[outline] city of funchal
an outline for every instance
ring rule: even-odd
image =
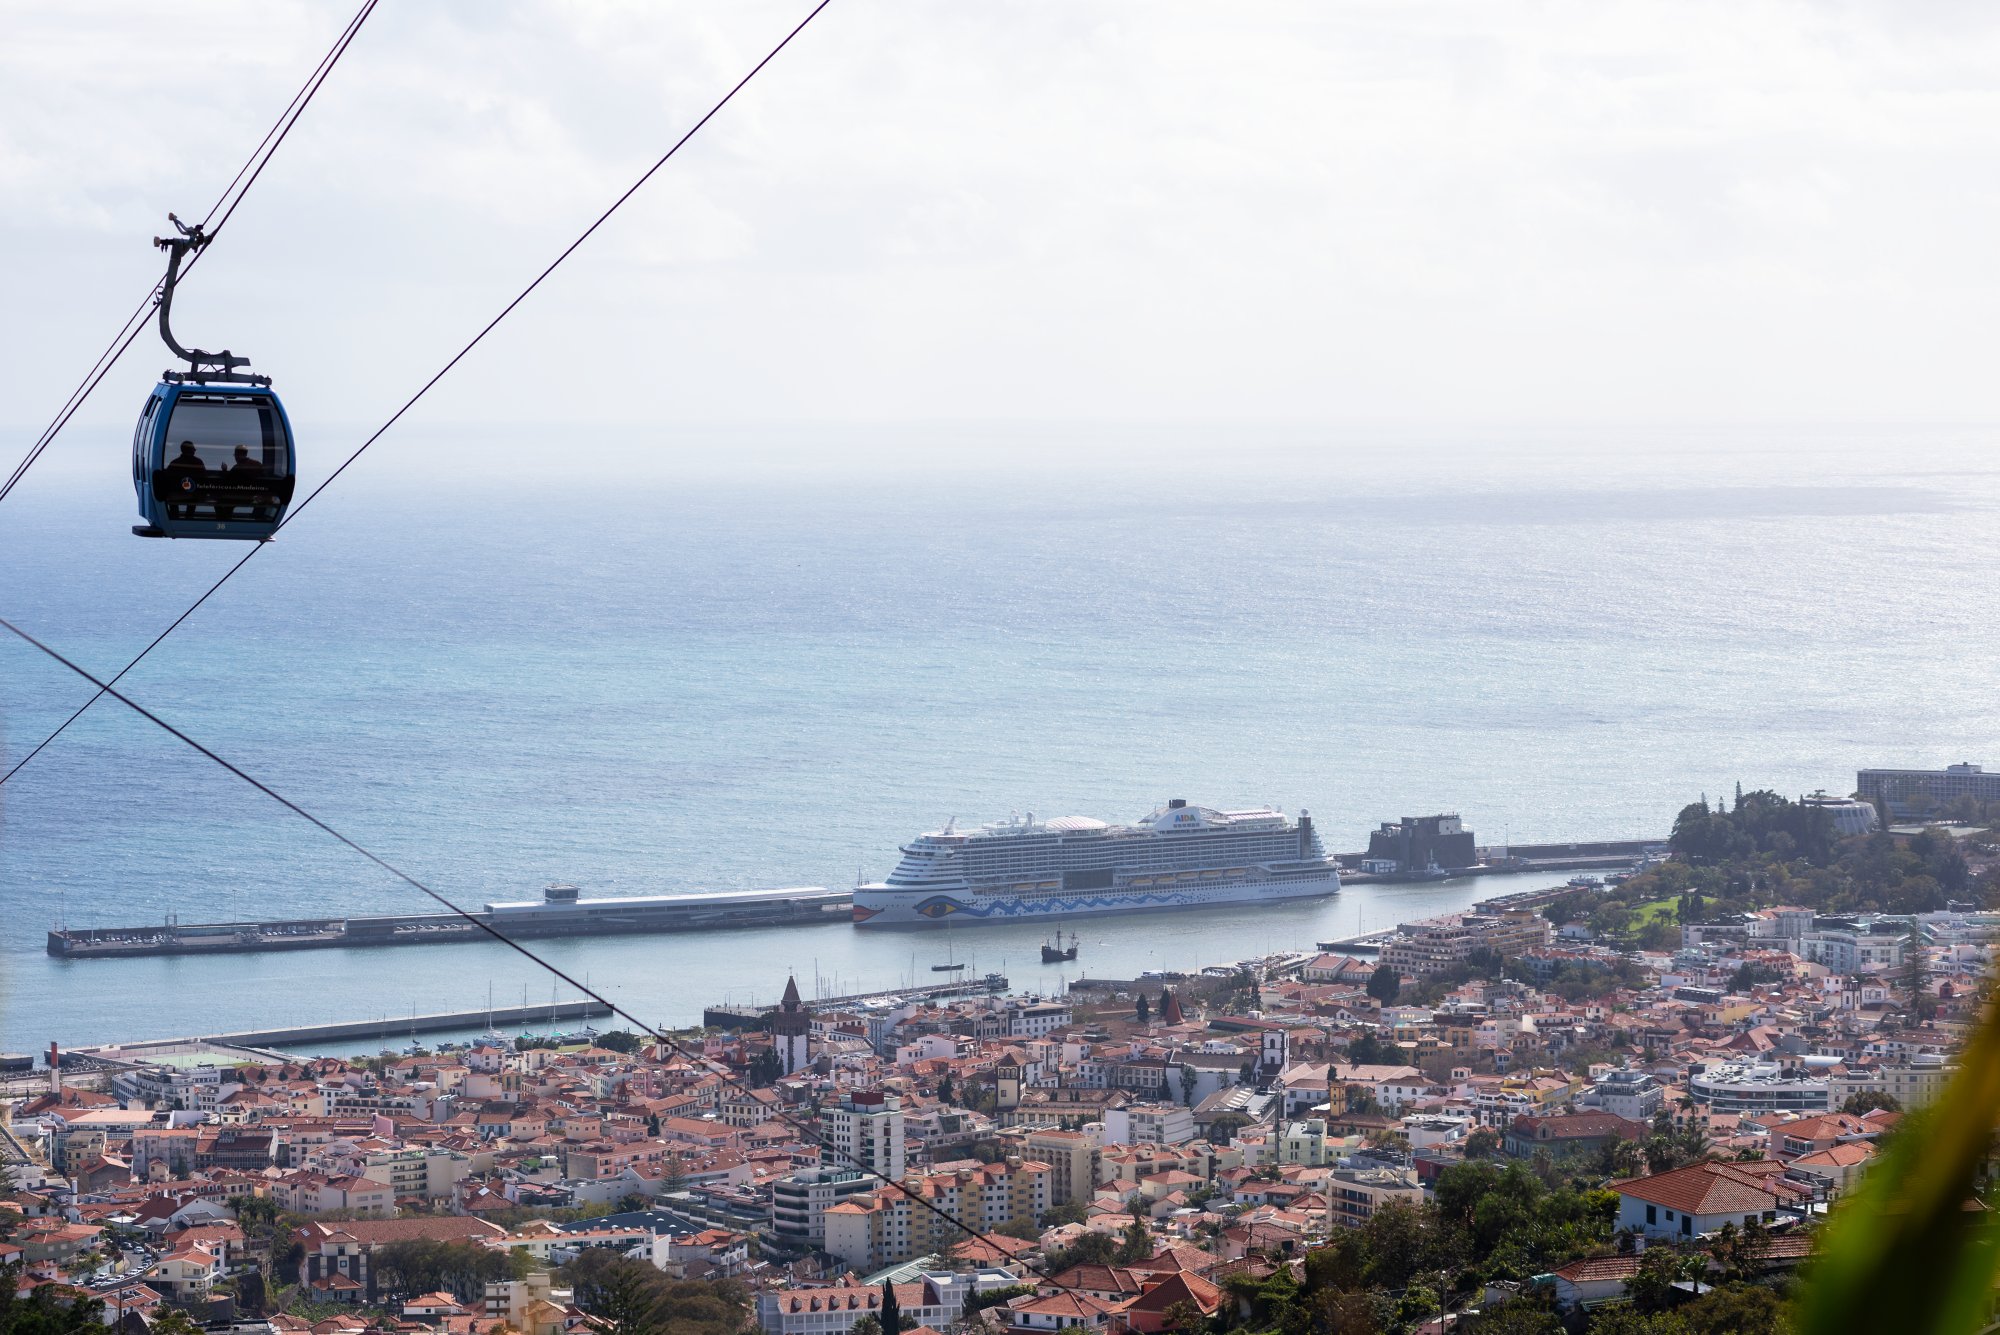
[[[1865,17],[1576,12],[1567,20],[1179,5],[902,13],[847,3],[421,7],[367,0],[350,16],[312,5],[26,13],[0,158],[35,212],[11,345],[23,457],[0,487],[1,923],[0,1335],[1452,1335],[1827,1335],[2000,1329],[2000,1023],[1990,989],[2000,935],[2000,775],[1969,759],[1992,723],[1898,697],[1898,672],[1799,682],[1771,733],[1687,743],[1730,768],[1690,776],[1641,725],[1561,775],[1454,757],[1453,730],[1486,706],[1421,680],[1447,657],[1413,633],[1315,678],[1353,734],[1287,729],[1294,687],[1201,655],[1290,632],[1234,620],[1198,549],[1155,571],[1145,528],[1230,508],[1232,435],[1190,393],[1212,374],[1240,399],[1366,379],[1379,338],[1409,375],[1463,314],[1560,363],[1606,252],[1554,258],[1530,211],[1585,212],[1652,276],[1629,321],[1670,342],[1699,294],[1701,338],[1727,339],[1738,278],[1861,304],[1769,343],[1841,342],[1850,322],[1904,330],[1977,302],[1969,288],[1924,297],[1901,270],[1827,276],[1813,244],[1735,246],[1775,218],[1817,237],[1863,196],[1982,219],[1979,146],[1931,143],[1998,100],[1971,57]],[[1285,805],[1189,779],[1217,761],[1203,706],[1103,686],[1130,666],[1088,620],[1016,627],[984,549],[1018,518],[1005,499],[931,506],[926,455],[887,474],[936,569],[941,648],[840,609],[799,633],[789,580],[865,582],[853,548],[895,526],[843,510],[852,425],[768,464],[741,424],[911,394],[908,419],[943,438],[929,383],[1008,402],[970,436],[978,475],[1174,487],[1060,510],[1031,579],[1112,621],[1206,598],[1155,650],[1239,724],[1236,774],[1281,770]],[[1899,543],[1985,541],[1976,472],[1846,490],[1810,440],[1785,491],[1611,480],[1552,501],[1532,460],[1518,489],[1411,494],[1407,533],[1509,525],[1507,586],[1596,585],[1536,546],[1545,511],[1596,505],[1605,562],[1636,561],[1629,532],[1682,505],[1721,525],[1819,522],[1836,552],[1868,507],[1921,525],[1844,569],[1806,557],[1829,607],[1861,592],[1963,629],[1989,584],[1899,586]],[[555,627],[530,668],[470,637],[449,674],[348,647],[302,574],[393,554],[367,598],[447,637],[541,606],[513,579],[468,600],[425,591],[425,543],[491,501],[492,555],[561,529],[547,578],[721,597],[736,620],[673,626],[727,660],[698,670],[586,625]],[[824,525],[777,578],[723,556],[697,573],[597,556],[630,511],[717,479],[770,547],[801,514]],[[433,745],[382,785],[459,774],[437,700],[500,715],[529,696],[552,735],[481,772],[484,809],[333,797],[391,739]],[[996,444],[1097,399],[1035,398],[1035,381],[1077,358],[1202,440],[1179,461]],[[816,866],[866,846],[853,886],[786,885],[618,823],[657,805],[718,833],[769,820],[771,791],[839,793],[794,826]],[[959,721],[994,679],[1048,705],[1067,749],[1028,757]],[[834,753],[812,726],[759,730],[803,680],[831,716],[881,694],[907,723]],[[902,824],[915,779],[868,750],[912,743],[988,813]],[[1127,533],[1143,598],[1071,584],[1065,529]],[[1024,787],[1072,793],[1127,763],[1144,805],[994,819]],[[1801,647],[1773,566],[1725,572],[1767,656]],[[635,426],[726,390],[735,400],[663,475]],[[1830,154],[1820,135],[1896,176],[1780,173],[1745,142]],[[1565,691],[1564,655],[1621,655],[1553,634],[1533,647],[1561,715],[1619,711]],[[339,687],[298,697],[259,649],[295,636]],[[580,659],[629,652],[659,695],[620,701]],[[1373,286],[1418,313],[1313,343]],[[762,310],[728,370],[695,354],[735,306]],[[433,407],[471,422],[448,455],[399,453]],[[534,891],[515,874],[533,858],[609,869]],[[1440,350],[1431,395],[1509,347]],[[1431,736],[1419,786],[1397,759],[1400,711]],[[1782,74],[1814,89],[1795,115],[1743,94]],[[1476,201],[1467,145],[1508,169],[1504,200]],[[1361,492],[1328,525],[1373,523],[1410,496]],[[67,361],[140,302],[73,390]],[[660,717],[712,747],[698,763],[660,745]],[[1903,105],[1921,85],[1967,99],[1933,120]],[[1305,584],[1278,538],[1240,558]],[[595,789],[565,762],[587,754],[634,778]],[[1722,149],[1688,127],[1763,115]],[[792,307],[827,303],[844,333],[828,339]],[[1678,196],[1737,171],[1708,212]],[[1860,741],[1849,708],[1904,719]],[[1228,346],[1278,329],[1297,356]],[[1425,240],[1477,221],[1478,245]]]

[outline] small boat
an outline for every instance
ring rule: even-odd
[[[965,970],[968,966],[964,963],[947,963],[930,966],[932,972],[956,972]]]
[[[1044,964],[1076,960],[1078,955],[1078,939],[1072,932],[1068,948],[1064,948],[1062,942],[1062,933],[1058,930],[1053,944],[1045,943],[1041,945],[1041,959]]]

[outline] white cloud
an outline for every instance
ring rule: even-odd
[[[1994,295],[2000,24],[1985,8],[1785,3],[917,4],[839,0],[439,392],[431,420],[1038,417],[1419,419],[1984,418],[1995,411],[1983,348]],[[365,422],[398,403],[806,11],[801,3],[391,3],[382,6],[186,295],[186,335],[248,349],[310,418]],[[50,410],[157,269],[145,238],[207,203],[346,18],[337,5],[12,6],[0,59],[0,188],[8,196],[5,334],[18,423]],[[163,361],[148,345],[92,411],[113,422]]]

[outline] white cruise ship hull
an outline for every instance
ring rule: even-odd
[[[929,927],[951,922],[958,925],[1021,921],[1043,921],[1118,913],[1260,904],[1325,897],[1339,892],[1338,875],[1330,872],[1302,877],[1176,885],[1168,888],[1125,886],[1021,896],[956,887],[948,889],[893,886],[881,883],[860,886],[853,893],[853,921],[859,927]]]

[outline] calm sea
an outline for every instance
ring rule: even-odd
[[[1025,426],[964,427],[392,434],[127,681],[136,697],[391,860],[464,902],[532,896],[554,879],[610,894],[849,882],[882,874],[914,831],[1024,811],[1130,819],[1169,797],[1311,809],[1333,848],[1358,848],[1378,820],[1457,809],[1485,841],[1659,835],[1681,803],[1734,785],[1847,792],[1860,765],[2000,761],[1992,634],[2000,488],[1987,432],[1933,428],[1447,431]],[[550,990],[523,962],[482,946],[201,960],[55,963],[42,953],[47,926],[424,908],[414,893],[121,708],[98,706],[0,792],[0,1046],[13,1048],[473,1006]],[[232,545],[138,541],[116,430],[71,438],[0,510],[0,609],[100,671],[116,670],[239,553]],[[788,968],[848,988],[928,975],[943,943],[837,927],[555,944],[549,952],[656,1021],[688,1022],[709,1002],[775,995]],[[1454,907],[1472,894],[1456,889],[1351,890],[1331,904],[1237,917],[1142,918],[1085,927],[1085,972],[1197,965]],[[0,645],[0,750],[10,764],[89,694],[80,681],[12,641]],[[1028,928],[959,933],[958,955],[1045,986]],[[305,468],[310,484],[358,435],[328,431]]]

